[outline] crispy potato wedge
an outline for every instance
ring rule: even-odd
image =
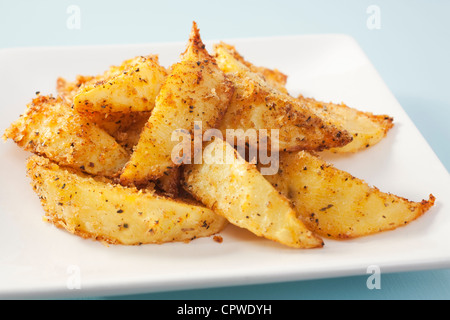
[[[26,150],[40,155],[44,155],[57,163],[79,169],[91,174],[109,176],[113,176],[118,173],[129,159],[129,153],[116,142],[114,138],[91,122],[77,113],[60,98],[56,98],[49,96],[37,96],[27,107],[26,112],[5,131],[3,138],[13,140],[21,147]]]
[[[95,112],[103,113],[126,112],[134,112],[151,111],[155,105],[155,100],[167,76],[167,72],[165,68],[159,64],[157,56],[150,55],[145,57],[138,57],[134,59],[127,60],[122,66],[115,69],[107,76],[100,81],[86,85],[77,92],[73,99],[74,107],[78,112],[87,114]]]
[[[117,112],[107,113],[103,112],[93,112],[82,115],[87,117],[98,126],[104,130],[113,137],[126,149],[130,152],[137,143],[140,134],[152,111],[132,112]],[[137,58],[124,61],[120,66],[112,66],[103,74],[95,76],[77,76],[75,81],[68,81],[61,77],[58,78],[56,88],[58,94],[67,104],[72,105],[74,97],[86,86],[92,86],[96,83],[103,83],[115,76],[119,75],[125,70],[138,63]]]
[[[375,187],[371,187],[364,181],[354,177],[348,173],[337,168],[317,157],[305,151],[294,153],[280,153],[280,169],[278,174],[264,177],[279,191],[291,200],[296,211],[308,228],[321,236],[337,239],[346,239],[360,237],[398,228],[405,225],[421,216],[434,205],[435,199],[433,195],[429,195],[429,200],[424,200],[420,202],[414,202],[392,194],[382,192]]]
[[[245,134],[248,129],[267,130],[267,136],[262,137],[267,141],[271,150],[277,149],[286,151],[307,150],[319,151],[335,147],[341,147],[351,142],[352,136],[343,128],[321,118],[290,95],[275,88],[269,84],[257,73],[253,72],[250,68],[235,57],[235,53],[226,45],[219,44],[214,47],[216,59],[220,67],[234,84],[235,90],[228,109],[219,127],[225,137],[227,130],[234,129],[238,139],[246,139]],[[273,138],[271,129],[278,130],[278,137]],[[278,146],[270,144],[272,140],[277,142]],[[262,138],[258,137],[258,147]]]
[[[194,22],[187,49],[183,54],[180,62],[172,66],[171,72],[156,101],[156,105],[142,133],[130,160],[125,167],[121,176],[121,183],[125,185],[133,184],[137,186],[160,177],[171,168],[180,164],[172,162],[172,151],[179,141],[172,141],[172,134],[177,130],[181,129],[190,134],[193,141],[194,122],[200,121],[202,125],[202,132],[216,127],[227,109],[233,90],[232,84],[218,67],[213,57],[209,55],[200,37],[198,28]],[[187,139],[186,144],[191,144],[191,139]]]
[[[144,191],[112,184],[106,179],[95,179],[78,171],[60,167],[43,157],[33,156],[27,161],[27,172],[34,190],[41,200],[47,220],[55,225],[81,237],[94,239],[113,244],[134,245],[153,243],[162,243],[178,241],[188,241],[196,238],[209,236],[220,232],[227,224],[226,220],[209,209],[197,203],[176,200],[160,196],[149,190]]]
[[[360,111],[343,104],[327,103],[318,101],[312,98],[306,98],[300,95],[297,99],[304,105],[317,113],[321,117],[329,120],[337,126],[345,128],[352,136],[353,140],[345,146],[336,148],[331,148],[329,151],[337,153],[353,152],[357,152],[376,144],[384,138],[389,130],[393,127],[393,118],[387,115],[375,115],[369,112]]]
[[[101,74],[95,75],[77,75],[74,81],[69,81],[64,78],[58,76],[56,83],[56,88],[58,95],[62,97],[70,106],[73,102],[73,98],[81,91],[85,90],[85,87],[89,86],[90,87],[95,86],[95,84],[106,82],[114,77],[119,75],[125,71],[128,70],[137,64],[142,58],[140,57],[134,57],[134,58],[125,60],[119,65],[113,65],[109,67],[106,71]],[[158,56],[152,54],[151,58],[158,60]]]
[[[331,148],[330,151],[338,153],[351,152],[357,152],[375,144],[385,137],[387,133],[393,126],[393,118],[387,115],[375,115],[369,112],[360,111],[343,104],[326,103],[299,95],[297,98],[301,104],[313,111],[325,121],[330,121],[337,127],[342,127],[352,135],[353,140],[342,147]],[[287,93],[286,86],[287,76],[279,71],[255,66],[244,58],[235,48],[234,46],[221,42],[219,46],[227,51],[237,60],[246,66],[253,72],[257,73],[263,77],[271,86],[283,92]]]
[[[125,149],[131,153],[132,149],[137,143],[141,132],[151,113],[151,111],[146,111],[142,112],[122,112],[106,113],[94,112],[87,115],[83,113],[83,116],[87,118],[116,139]],[[66,104],[71,105],[73,104],[73,97],[85,83],[100,78],[99,76],[95,77],[82,76],[78,76],[76,81],[70,82],[62,78],[58,78],[57,83],[57,88],[58,96],[64,100]]]
[[[207,145],[203,153],[203,163],[184,166],[184,175],[183,187],[197,199],[215,212],[225,217],[230,223],[250,231],[258,236],[267,238],[293,248],[316,248],[324,246],[322,240],[311,232],[296,215],[288,200],[277,191],[258,171],[255,165],[249,163],[239,156],[231,145],[219,139],[215,140]]]
[[[247,60],[237,51],[235,47],[231,45],[224,42],[220,42],[219,46],[227,50],[235,59],[243,64],[249,68],[252,72],[257,73],[263,77],[267,82],[267,83],[281,91],[287,93],[286,85],[288,76],[277,69],[272,69],[260,66],[256,66]]]

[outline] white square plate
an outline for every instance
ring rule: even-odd
[[[43,211],[25,173],[25,159],[30,155],[21,150],[11,141],[0,144],[0,291],[0,297],[63,297],[130,294],[185,289],[275,282],[365,274],[369,265],[376,265],[384,272],[395,272],[446,267],[450,267],[450,182],[448,173],[384,83],[356,42],[346,35],[319,35],[238,40],[225,40],[237,47],[238,51],[255,64],[279,69],[289,75],[288,89],[294,96],[300,93],[325,101],[344,102],[353,107],[378,114],[389,114],[395,118],[395,126],[381,143],[354,155],[328,157],[330,162],[386,192],[390,192],[415,201],[426,200],[431,192],[437,197],[436,205],[421,218],[402,228],[368,237],[345,241],[325,240],[325,248],[310,250],[294,250],[256,236],[230,225],[222,234],[224,243],[218,243],[209,238],[198,239],[188,243],[173,243],[161,245],[125,246],[105,246],[95,241],[81,239],[42,221]],[[36,92],[55,93],[56,77],[61,76],[71,80],[78,74],[96,74],[133,56],[154,53],[159,54],[161,63],[167,66],[178,60],[186,43],[115,46],[5,49],[0,51],[0,129],[2,133],[20,114]],[[214,42],[206,42],[209,49]]]

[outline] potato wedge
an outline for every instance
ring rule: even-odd
[[[56,83],[56,88],[58,95],[62,97],[70,106],[73,102],[73,98],[81,91],[85,90],[86,87],[92,87],[96,84],[106,82],[114,77],[119,75],[125,71],[128,70],[138,63],[142,58],[140,57],[134,57],[134,58],[125,60],[119,65],[113,65],[109,67],[106,71],[101,74],[95,75],[77,75],[74,81],[69,81],[62,77],[58,77]],[[151,58],[158,60],[158,56],[152,54]]]
[[[198,28],[194,22],[187,49],[183,54],[181,61],[173,66],[170,74],[162,88],[156,101],[156,105],[142,133],[135,149],[121,176],[121,183],[125,185],[133,184],[137,186],[150,180],[154,180],[160,177],[171,168],[180,164],[172,162],[172,150],[181,142],[172,140],[172,134],[177,130],[182,129],[193,137],[194,127],[194,122],[201,121],[203,132],[218,125],[226,110],[233,91],[232,85],[218,67],[214,59],[210,56],[201,40]],[[191,144],[191,139],[187,139],[186,144]]]
[[[87,115],[83,113],[83,116],[87,118],[114,138],[122,146],[131,153],[132,149],[137,143],[141,132],[151,113],[150,111],[145,112],[124,112],[106,113],[94,112]],[[87,82],[100,77],[78,76],[76,82],[69,82],[62,78],[58,78],[57,85],[57,91],[59,96],[69,105],[73,105],[73,96],[81,89],[78,89]]]
[[[178,241],[188,241],[196,238],[209,236],[219,232],[227,225],[227,220],[197,203],[191,203],[159,196],[149,190],[144,191],[112,184],[105,179],[99,180],[75,170],[65,169],[42,157],[34,156],[27,161],[27,173],[30,178],[33,188],[41,200],[47,220],[57,226],[84,238],[89,238],[113,244],[134,245],[153,243],[162,243]]]
[[[345,129],[319,117],[311,110],[305,107],[298,100],[268,84],[259,74],[254,72],[247,66],[235,57],[234,51],[227,46],[219,44],[214,47],[216,59],[220,67],[234,84],[235,90],[228,109],[220,125],[223,135],[227,136],[226,131],[232,129],[236,130],[238,139],[245,139],[245,133],[250,129],[260,130],[264,129],[268,130],[267,135],[268,145],[271,150],[282,150],[286,151],[307,150],[319,151],[335,147],[341,147],[351,142],[352,137]],[[271,129],[278,130],[278,137],[272,138]],[[276,146],[272,144],[271,140],[278,142]],[[258,147],[261,139],[259,136],[258,145],[252,147]]]
[[[150,55],[127,60],[123,65],[112,70],[109,75],[100,81],[84,86],[73,98],[74,107],[78,112],[87,114],[95,112],[103,113],[126,112],[134,112],[151,111],[155,104],[155,100],[167,76],[167,72],[163,66],[159,65],[157,56]]]
[[[127,151],[131,152],[133,148],[137,143],[140,134],[145,124],[150,116],[151,111],[133,112],[119,112],[108,113],[102,112],[92,112],[82,116],[87,117],[99,127],[104,130],[118,141]],[[73,105],[73,99],[85,86],[92,86],[96,83],[105,82],[115,76],[119,75],[131,65],[138,63],[137,58],[124,61],[120,66],[112,66],[103,74],[95,76],[77,76],[75,81],[68,81],[61,77],[58,78],[56,88],[58,95],[69,105]]]
[[[213,211],[225,217],[230,223],[250,231],[258,236],[267,238],[293,248],[315,248],[324,246],[322,240],[311,232],[296,215],[288,200],[277,191],[258,171],[255,165],[250,164],[240,157],[231,145],[219,139],[215,140],[207,145],[203,153],[203,164],[184,165],[184,181],[182,182],[183,188]]]
[[[235,47],[231,45],[224,42],[220,42],[219,46],[227,50],[235,59],[243,64],[249,68],[252,72],[257,73],[264,78],[267,82],[269,84],[275,88],[285,93],[287,93],[286,85],[288,76],[277,69],[272,69],[260,66],[256,66],[250,62],[244,59],[244,57],[237,51]]]
[[[435,199],[433,195],[429,195],[429,200],[424,200],[420,202],[414,202],[392,194],[382,192],[375,187],[371,187],[365,182],[335,167],[310,153],[302,151],[297,153],[280,153],[280,169],[278,174],[264,177],[279,191],[291,200],[296,211],[308,228],[321,236],[336,239],[346,239],[360,237],[398,228],[407,224],[421,216],[434,205]]]
[[[49,96],[37,96],[27,107],[26,112],[7,129],[3,136],[5,140],[9,138],[15,141],[17,145],[28,151],[45,156],[60,164],[83,170],[85,172],[97,175],[112,176],[116,175],[129,159],[129,153],[117,143],[115,139],[94,124],[77,113],[60,98],[56,98]]]
[[[312,98],[306,98],[300,95],[297,99],[304,105],[314,111],[322,118],[331,120],[336,126],[340,126],[346,129],[352,135],[353,140],[345,146],[336,148],[331,148],[329,151],[336,153],[357,152],[376,144],[384,138],[389,130],[393,127],[393,118],[387,115],[375,115],[369,112],[365,112],[349,107],[344,104],[327,103],[318,101]]]
[[[387,115],[375,115],[369,112],[364,112],[351,108],[344,104],[325,103],[311,98],[306,98],[301,95],[297,97],[300,104],[310,109],[323,119],[326,123],[329,121],[337,127],[343,128],[354,138],[351,142],[341,147],[331,148],[330,151],[338,153],[351,152],[356,152],[362,150],[379,142],[393,126],[393,118]],[[257,73],[261,76],[273,87],[283,92],[287,93],[286,86],[287,76],[277,70],[273,70],[262,67],[257,67],[244,59],[242,55],[238,53],[234,46],[222,42],[217,46],[225,50],[237,60],[246,66],[253,72]],[[230,70],[234,70],[237,66],[226,65]]]

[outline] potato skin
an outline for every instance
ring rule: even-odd
[[[270,145],[271,150],[293,151],[304,150],[320,151],[336,147],[341,147],[351,142],[352,136],[344,129],[318,116],[311,110],[285,92],[279,90],[265,80],[261,74],[255,72],[235,57],[234,51],[230,50],[228,46],[219,45],[214,46],[216,60],[220,67],[234,84],[235,90],[227,111],[219,127],[225,137],[227,129],[241,130],[244,132],[250,129],[260,130],[264,129],[268,130],[269,142],[272,140],[271,129],[278,129],[278,145]],[[258,148],[260,143],[258,139]]]
[[[300,95],[297,99],[302,105],[314,111],[321,117],[329,120],[337,126],[345,128],[353,137],[352,141],[346,145],[342,147],[331,148],[329,151],[336,153],[351,153],[358,152],[376,144],[382,140],[386,136],[388,132],[394,125],[392,117],[387,115],[378,115],[368,112],[364,112],[350,107],[344,104],[326,103]]]
[[[308,152],[303,151],[295,153],[280,153],[280,169],[278,174],[264,177],[279,191],[291,200],[297,213],[308,227],[321,236],[336,239],[345,239],[356,238],[398,228],[407,224],[421,216],[434,205],[435,197],[431,194],[428,200],[416,202],[388,193],[384,193],[377,188],[369,186],[365,181],[354,177],[348,173],[339,169]]]
[[[59,97],[55,98],[50,96],[38,96],[28,105],[26,110],[5,132],[3,138],[15,140],[16,144],[26,150],[40,155],[44,155],[57,163],[79,169],[91,174],[111,177],[117,175],[129,158],[128,152],[117,143],[112,137],[89,120],[79,115]]]
[[[172,133],[181,129],[188,133],[192,139],[186,142],[190,144],[193,138],[194,126],[194,121],[200,121],[202,125],[202,134],[208,129],[216,127],[224,115],[234,90],[232,84],[218,67],[214,59],[210,56],[200,38],[199,31],[194,24],[187,48],[183,54],[180,62],[173,65],[171,71],[156,100],[156,105],[140,136],[139,141],[129,161],[125,167],[121,176],[121,184],[126,185],[144,185],[150,180],[156,180],[172,168],[181,164],[172,162],[172,150],[178,145],[180,141],[172,141]]]
[[[133,245],[152,243],[162,243],[178,241],[189,241],[196,238],[209,236],[220,232],[227,224],[226,220],[203,206],[197,203],[171,199],[156,195],[152,190],[139,190],[111,183],[110,180],[94,178],[75,170],[61,168],[44,157],[34,156],[27,161],[27,172],[34,190],[40,198],[47,220],[55,225],[81,237],[93,239],[112,244]]]
[[[293,248],[319,248],[323,246],[322,240],[305,227],[303,223],[297,217],[288,200],[277,191],[258,171],[255,166],[243,160],[229,144],[218,139],[209,144],[204,151],[202,164],[192,164],[184,167],[184,176],[183,187],[197,199],[215,212],[225,217],[230,223],[246,229],[258,236],[267,238]]]

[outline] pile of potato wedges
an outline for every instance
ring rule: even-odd
[[[232,45],[221,42],[213,45],[213,52],[208,52],[194,21],[188,43],[178,62],[168,67],[161,66],[156,54],[134,57],[97,75],[79,75],[74,80],[57,79],[56,96],[39,94],[31,100],[25,111],[4,133],[4,139],[11,139],[20,147],[32,153],[26,165],[31,184],[41,201],[47,221],[76,235],[112,244],[134,245],[180,241],[187,242],[200,237],[208,237],[219,233],[230,223],[255,234],[293,248],[321,248],[325,243],[324,239],[351,239],[398,228],[418,218],[434,205],[435,199],[430,193],[429,199],[416,202],[382,191],[324,161],[319,154],[325,150],[337,153],[357,153],[375,145],[385,137],[394,124],[392,117],[364,112],[345,105],[318,101],[311,97],[291,96],[286,88],[287,75],[278,70],[254,65],[245,59]],[[267,164],[248,153],[264,150],[276,156],[277,171],[264,175]],[[174,162],[174,149],[180,146],[191,152]],[[196,140],[195,134],[203,135],[212,130],[217,134],[213,138]],[[181,142],[173,138],[173,133],[181,129],[186,138]],[[234,140],[243,142],[245,147],[238,150],[233,144]],[[231,129],[234,134],[233,139],[225,138]],[[249,132],[259,133],[250,140]]]

